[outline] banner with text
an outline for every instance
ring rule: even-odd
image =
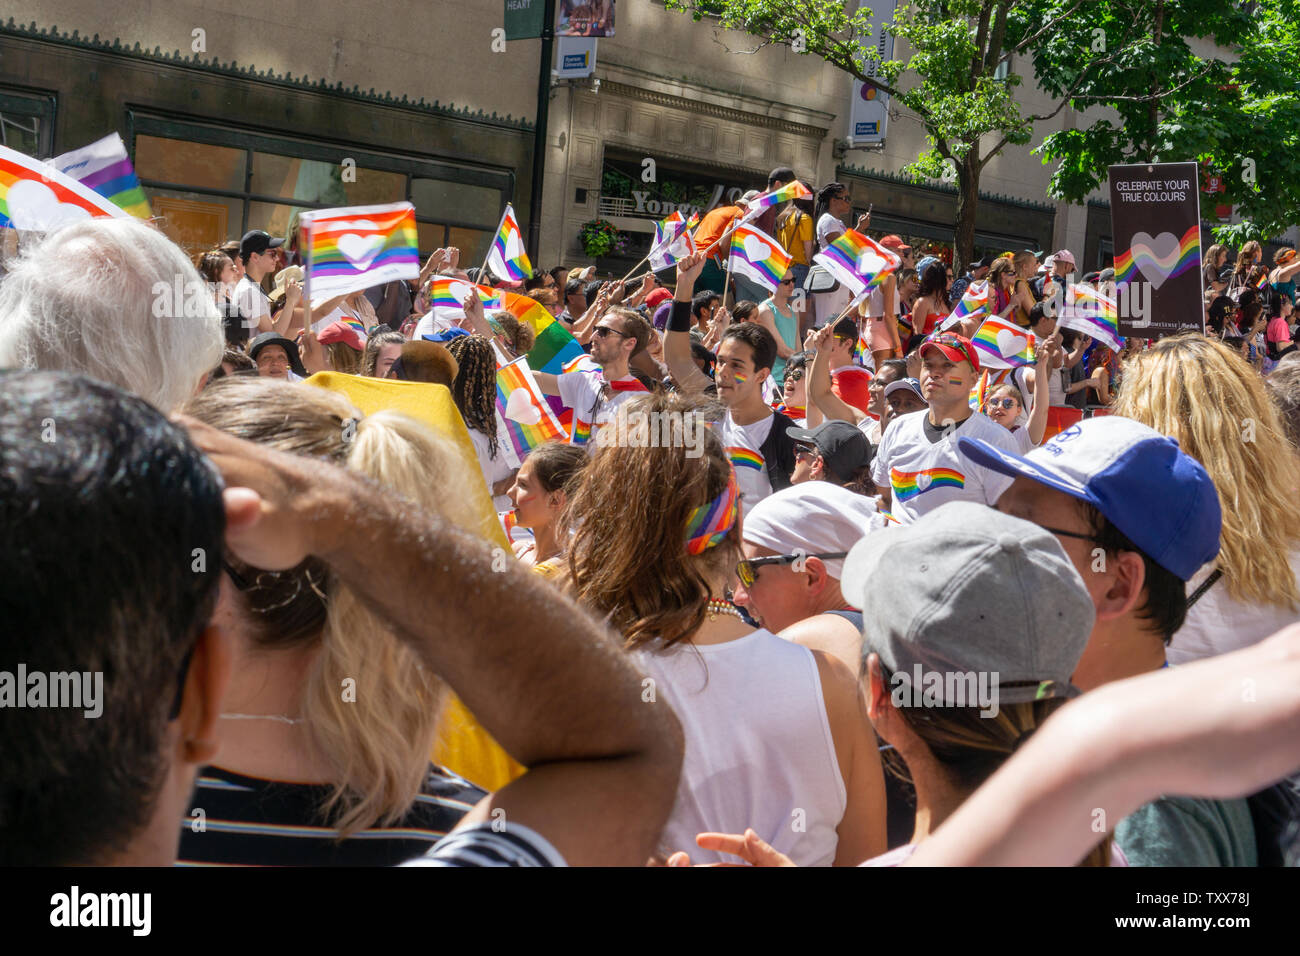
[[[1204,328],[1202,289],[1199,198],[1200,172],[1194,162],[1110,166],[1109,176],[1118,323],[1121,336],[1154,339],[1188,328]]]

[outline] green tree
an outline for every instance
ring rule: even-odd
[[[1063,16],[1074,15],[1093,0],[1062,2],[1056,17],[1039,15],[1050,3],[1021,0],[917,0],[899,5],[890,24],[871,23],[871,9],[850,9],[854,0],[666,0],[669,8],[690,12],[696,19],[715,15],[723,27],[745,31],[761,40],[758,46],[789,45],[794,51],[819,57],[890,96],[916,114],[924,125],[930,147],[903,169],[916,180],[933,179],[955,180],[958,194],[954,266],[962,269],[972,255],[981,172],[990,160],[1007,147],[1029,144],[1035,122],[1048,120],[1060,112],[1073,88],[1087,82],[1095,72],[1104,72],[1118,54],[1096,54],[1064,90],[1066,95],[1048,113],[1024,113],[1014,94],[1022,79],[1011,67],[1013,60],[1053,38]],[[881,27],[908,46],[910,59],[881,61],[874,40]],[[1114,39],[1121,46],[1141,33],[1139,24],[1131,22],[1119,29]]]
[[[1111,164],[1194,160],[1223,177],[1225,192],[1218,201],[1235,204],[1240,222],[1215,228],[1216,239],[1233,245],[1278,234],[1300,219],[1300,89],[1296,65],[1300,60],[1300,5],[1294,0],[1230,3],[1219,0],[1101,0],[1067,13],[1064,0],[1032,0],[1023,7],[1026,16],[1059,16],[1063,28],[1033,51],[1033,67],[1038,84],[1052,96],[1067,96],[1074,110],[1105,107],[1106,112],[1085,125],[1049,134],[1037,151],[1045,162],[1059,162],[1048,190],[1056,198],[1079,202],[1104,182]],[[1126,23],[1144,22],[1144,35],[1121,46],[1117,43]],[[1208,58],[1193,50],[1188,38],[1199,38],[1218,47]],[[1091,70],[1090,62],[1101,55],[1109,58],[1106,71]],[[1106,51],[1120,48],[1118,59]]]

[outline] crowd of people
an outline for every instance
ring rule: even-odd
[[[1079,271],[1069,250],[982,257],[961,276],[892,234],[878,239],[903,265],[857,305],[813,257],[849,227],[849,191],[834,182],[754,220],[792,256],[774,291],[730,273],[716,245],[756,195],[706,212],[672,275],[600,280],[592,267],[546,269],[515,285],[461,264],[459,249],[434,250],[417,277],[315,302],[282,240],[256,230],[192,260],[155,226],[134,219],[88,220],[26,242],[0,278],[0,541],[6,626],[0,670],[105,674],[102,715],[12,700],[30,689],[0,682],[0,860],[13,864],[817,865],[987,863],[1086,865],[1261,865],[1300,861],[1300,381],[1293,316],[1295,250],[1261,267],[1259,244],[1205,255],[1205,328],[1111,349],[1057,323],[1047,300]],[[456,319],[432,310],[430,283],[446,275],[534,298],[585,352],[564,372],[533,371],[536,388],[573,416],[570,434],[511,460],[498,400],[497,369],[535,349],[537,328],[468,294]],[[1034,362],[1019,369],[988,369],[955,307],[971,283],[988,281],[989,312],[1035,335]],[[155,289],[196,282],[205,290],[200,308],[159,308]],[[1080,278],[1114,289],[1111,269]],[[768,190],[795,178],[773,169]]]

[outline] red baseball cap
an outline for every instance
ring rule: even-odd
[[[661,287],[652,290],[647,296],[645,300],[646,305],[652,310],[656,308],[664,302],[672,298],[672,291]]]
[[[976,373],[980,373],[980,366],[978,357],[969,339],[952,332],[936,332],[926,339],[920,346],[919,351],[923,357],[927,348],[937,348],[953,363],[964,361],[968,362]]]
[[[330,344],[334,342],[341,342],[358,351],[364,351],[366,343],[354,327],[342,322],[335,322],[324,329],[316,336],[321,344]]]
[[[909,249],[912,248],[904,242],[901,237],[896,234],[891,234],[882,238],[879,244],[891,250],[896,252],[902,249]]]

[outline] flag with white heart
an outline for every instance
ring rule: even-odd
[[[814,255],[814,263],[821,265],[840,282],[850,289],[854,296],[860,296],[883,283],[886,278],[902,265],[901,258],[863,234],[850,229],[827,245],[826,249]]]
[[[1032,365],[1036,360],[1036,340],[1033,333],[993,315],[983,322],[971,340],[973,346],[978,350],[981,366],[997,368],[1014,368]]]
[[[511,203],[507,205],[486,261],[486,266],[493,274],[502,279],[514,282],[521,282],[531,277],[533,273],[533,267],[526,253],[521,231],[517,222]]]
[[[126,217],[128,213],[108,199],[51,166],[9,148],[0,146],[0,227],[10,227],[16,230],[43,232],[72,222],[101,217]]]
[[[1120,334],[1116,301],[1086,283],[1071,283],[1066,288],[1063,302],[1057,317],[1057,325],[1073,329],[1102,342],[1117,352],[1123,348],[1123,339]]]
[[[738,225],[731,236],[730,270],[775,292],[789,268],[791,258],[777,240],[753,226]]]
[[[396,280],[419,278],[420,268],[414,207],[409,201],[391,204],[306,211],[300,214],[305,266],[304,289],[312,304]]]
[[[504,450],[511,465],[517,467],[532,449],[548,441],[565,440],[567,435],[537,386],[526,358],[521,357],[497,369],[496,383],[497,389],[496,408],[502,433],[510,439]]]

